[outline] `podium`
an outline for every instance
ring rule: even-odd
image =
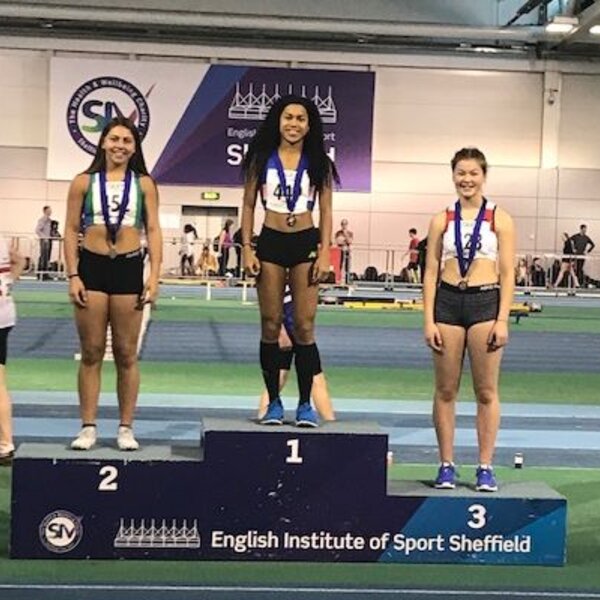
[[[387,437],[375,424],[359,422],[330,422],[317,429],[300,429],[289,425],[269,427],[233,419],[204,418],[201,442],[198,447],[148,446],[128,454],[106,446],[80,453],[55,444],[22,444],[14,458],[10,554],[12,558],[247,560],[270,560],[423,563],[460,563],[562,565],[565,559],[566,499],[542,483],[504,484],[496,494],[483,494],[463,485],[452,491],[434,489],[429,483],[412,481],[387,481]]]

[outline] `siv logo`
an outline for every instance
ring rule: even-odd
[[[76,144],[89,154],[94,155],[99,137],[106,124],[113,118],[117,116],[123,116],[132,120],[138,129],[142,141],[149,130],[150,118],[150,113],[147,101],[155,85],[151,86],[145,94],[131,83],[121,78],[112,76],[104,76],[92,79],[81,85],[73,94],[68,104],[66,117],[69,133]]]
[[[83,529],[80,518],[65,510],[58,510],[46,515],[40,524],[39,529],[40,540],[45,547],[50,551],[55,553],[62,554],[69,552],[75,548],[80,542],[83,536]]]

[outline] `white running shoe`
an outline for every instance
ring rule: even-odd
[[[119,426],[118,430],[117,441],[118,448],[123,451],[133,451],[139,449],[139,444],[135,438],[133,432],[132,428],[129,426]]]
[[[87,425],[83,426],[81,430],[75,439],[71,443],[71,449],[78,450],[86,451],[91,449],[96,443],[96,427],[93,425]]]

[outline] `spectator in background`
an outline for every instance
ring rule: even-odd
[[[35,230],[35,232],[39,239],[38,279],[42,279],[44,280],[49,278],[48,271],[52,241],[51,243],[51,218],[52,210],[50,206],[47,205],[43,207],[43,214],[38,221]]]
[[[427,249],[427,237],[425,237],[418,243],[417,248],[419,256],[418,260],[419,264],[419,269],[420,281],[423,282],[424,272],[425,272]]]
[[[408,251],[403,256],[403,258],[408,255],[409,259],[407,267],[408,281],[411,283],[420,283],[419,262],[419,255],[418,246],[420,241],[417,236],[417,231],[414,227],[409,230],[409,242]]]
[[[539,257],[534,257],[529,271],[530,277],[531,285],[535,287],[546,287],[546,274]]]
[[[348,229],[348,219],[342,219],[340,223],[340,229],[335,234],[335,240],[337,247],[341,250],[340,267],[342,274],[343,280],[346,284],[350,283],[350,277],[349,279],[351,264],[351,247],[353,243],[353,232]]]
[[[231,228],[234,223],[233,219],[227,219],[219,235],[218,240],[219,268],[219,276],[225,276],[229,259],[229,254],[230,250],[233,245],[233,239],[231,231]]]
[[[595,248],[595,244],[587,235],[587,227],[585,224],[581,224],[579,233],[572,235],[571,239],[575,255],[584,255],[590,253]],[[579,282],[583,287],[585,284],[585,278],[583,270],[584,264],[584,259],[575,259],[575,273]]]
[[[517,286],[524,286],[528,285],[528,275],[527,262],[525,258],[520,258],[517,263],[515,270],[515,282]]]
[[[194,275],[194,257],[193,246],[198,237],[195,227],[192,224],[188,223],[184,226],[180,253],[181,257],[180,266],[182,276],[190,275]]]
[[[211,253],[208,245],[204,245],[198,262],[196,266],[197,271],[201,276],[205,277],[217,275],[219,270],[219,266],[216,257]]]
[[[557,279],[554,283],[554,287],[558,287],[561,283],[566,273],[572,278],[569,284],[573,284],[574,287],[579,287],[579,281],[576,272],[575,263],[575,259],[569,257],[575,254],[575,249],[572,237],[569,237],[568,233],[564,232],[563,235],[563,247],[562,251],[563,257],[561,260],[561,264]]]

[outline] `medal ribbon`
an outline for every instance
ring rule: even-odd
[[[111,223],[110,218],[108,204],[108,200],[106,188],[107,180],[105,171],[99,171],[99,180],[101,207],[104,221],[112,244],[115,245],[117,234],[123,222],[129,203],[129,197],[133,175],[131,170],[128,170],[125,175],[123,191],[118,213],[117,218],[115,223]]]
[[[468,251],[467,257],[465,258],[462,241],[461,222],[461,208],[460,201],[456,202],[455,207],[454,224],[455,244],[461,277],[465,277],[474,259],[480,235],[481,226],[484,218],[487,200],[484,198],[476,218],[474,227]]]
[[[286,198],[286,203],[289,213],[293,214],[296,205],[301,192],[302,177],[308,168],[308,160],[304,152],[301,156],[296,172],[293,188],[288,190],[288,187],[285,172],[280,158],[276,149],[271,156],[271,158],[277,170],[279,179],[280,187]]]

